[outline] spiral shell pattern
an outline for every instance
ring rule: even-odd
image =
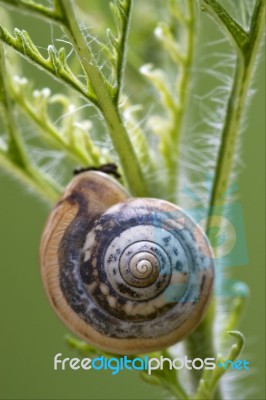
[[[131,198],[119,184],[105,174],[97,172],[86,172],[73,179],[61,200],[51,214],[42,238],[41,251],[42,277],[49,297],[58,314],[67,325],[87,341],[107,350],[118,353],[133,353],[151,351],[173,344],[192,331],[200,321],[209,299],[213,282],[213,257],[206,237],[197,224],[180,208],[164,200],[141,198]]]

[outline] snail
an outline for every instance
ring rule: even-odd
[[[60,200],[51,212],[42,235],[40,251],[41,265],[41,274],[45,289],[51,304],[60,318],[70,329],[87,342],[109,352],[120,354],[133,354],[154,351],[172,345],[190,333],[199,323],[208,304],[212,290],[214,274],[213,257],[207,238],[199,226],[180,208],[164,200],[149,198],[132,198],[126,190],[113,178],[103,172],[95,171],[87,171],[75,176],[66,188]]]

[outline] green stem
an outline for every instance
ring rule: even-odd
[[[233,166],[235,149],[240,131],[243,114],[245,109],[247,96],[250,85],[256,66],[256,59],[264,30],[264,26],[265,4],[263,0],[257,0],[253,14],[250,33],[248,42],[244,44],[242,48],[237,49],[239,54],[235,72],[234,82],[229,99],[226,111],[226,117],[222,131],[220,148],[218,154],[217,164],[211,195],[209,206],[209,217],[211,217],[212,208],[216,205],[225,201],[223,197],[229,183],[231,172]]]
[[[45,12],[45,17],[51,19],[67,29],[70,34],[74,47],[86,74],[88,78],[88,89],[85,93],[83,88],[79,82],[73,81],[71,74],[63,69],[56,70],[57,76],[78,91],[88,100],[93,102],[100,110],[104,118],[116,151],[117,151],[124,174],[129,187],[133,195],[138,196],[149,196],[148,186],[141,168],[139,161],[127,132],[123,124],[117,107],[114,99],[111,95],[111,89],[109,84],[105,79],[96,65],[93,56],[79,27],[72,4],[71,0],[57,0],[55,3],[55,10],[50,12],[43,11],[42,6],[39,10],[32,6],[32,12],[36,12],[40,16]],[[2,40],[22,53],[34,63],[41,66],[54,75],[55,72],[49,60],[43,59],[38,53],[33,44],[25,34],[17,30],[16,32],[20,39],[27,42],[26,54],[19,48],[20,44],[3,29],[0,31]],[[50,48],[50,58],[56,57],[56,56]],[[97,98],[97,102],[95,99],[90,89],[91,87]],[[14,2],[10,1],[9,5],[14,6]],[[57,19],[52,18],[56,13]],[[23,8],[27,8],[25,2]]]
[[[53,204],[58,200],[59,196],[62,191],[59,187],[57,188],[52,186],[52,183],[48,183],[40,180],[37,180],[36,177],[34,179],[24,170],[16,164],[11,161],[9,156],[4,153],[0,152],[0,166],[10,174],[18,179],[22,184],[26,188],[30,188],[32,189],[44,199],[48,201]]]
[[[70,35],[74,47],[90,83],[91,86],[96,95],[102,115],[104,116],[111,138],[120,160],[123,171],[132,194],[139,197],[148,196],[148,191],[146,182],[137,157],[127,132],[121,120],[119,113],[111,96],[105,81],[99,70],[95,65],[94,58],[79,27],[72,4],[72,0],[60,0],[59,2],[65,25]]]
[[[220,202],[223,203],[223,196],[228,186],[233,165],[235,148],[236,145],[243,113],[245,109],[248,91],[254,72],[256,64],[256,59],[264,30],[265,3],[261,0],[257,0],[254,10],[251,25],[248,41],[243,41],[240,48],[240,41],[235,41],[238,56],[233,85],[225,114],[226,117],[222,131],[221,140],[221,144],[219,149],[213,186],[210,199],[209,208],[209,224],[211,219],[212,208]],[[215,305],[214,302],[205,319],[187,340],[192,358],[199,357],[214,356],[213,338],[213,334],[210,328],[212,326],[215,313]],[[208,5],[207,10],[211,16],[215,16],[214,20],[219,21],[219,25],[224,24],[224,19],[216,15],[217,9],[209,8],[209,4],[218,3],[211,0],[207,1],[202,2]],[[228,21],[223,26],[231,37],[233,29],[228,30]],[[217,399],[221,398],[221,394],[217,392],[214,398]],[[198,339],[201,334],[201,340]],[[195,379],[199,380],[200,376]],[[208,353],[203,349],[207,349]],[[234,22],[230,21],[230,24]]]
[[[244,336],[238,331],[230,331],[226,333],[228,339],[228,334],[235,339],[235,343],[231,347],[227,355],[224,357],[220,354],[216,359],[216,367],[213,371],[208,370],[204,370],[200,384],[196,393],[195,394],[194,399],[197,400],[206,399],[210,400],[214,399],[217,400],[217,395],[212,396],[214,391],[217,385],[222,376],[227,372],[227,368],[223,369],[218,367],[219,363],[221,362],[223,363],[228,360],[235,361],[240,354],[244,346],[244,341],[245,343]]]
[[[187,36],[186,55],[180,60],[179,67],[180,68],[177,82],[178,104],[174,109],[172,129],[170,135],[168,147],[171,151],[167,153],[167,169],[169,170],[168,187],[168,192],[170,195],[170,201],[176,201],[176,195],[178,183],[178,178],[177,180],[179,162],[180,140],[189,92],[188,88],[191,80],[191,67],[193,60],[195,36],[195,5],[194,0],[187,0],[188,16],[184,21],[186,26]]]
[[[93,94],[88,91],[86,87],[76,78],[67,65],[63,65],[58,54],[60,53],[62,57],[62,52],[56,52],[53,46],[48,46],[48,53],[49,55],[47,59],[44,58],[33,43],[26,31],[20,31],[19,29],[15,29],[15,38],[4,28],[0,24],[0,40],[17,51],[29,61],[38,67],[43,69],[57,79],[59,79],[65,84],[75,90],[79,94],[97,106],[97,102]]]
[[[189,400],[189,396],[179,381],[179,377],[177,373],[172,370],[170,371],[165,370],[165,372],[162,372],[162,376],[160,376],[162,386],[163,386],[175,396],[177,400]],[[171,359],[172,357],[170,353],[167,349],[161,351],[161,354],[166,358]]]
[[[4,78],[6,73],[6,68],[4,54],[4,47],[0,42],[0,78],[1,96],[0,100],[3,108],[2,117],[8,133],[8,150],[10,157],[11,161],[16,163],[21,169],[26,169],[28,165],[28,161],[26,153],[15,126],[14,123],[14,119],[12,115],[12,109],[13,109],[10,96],[8,94],[9,92],[7,84],[7,79]]]
[[[124,72],[125,68],[126,55],[127,47],[127,42],[130,23],[131,12],[132,6],[132,1],[128,0],[125,9],[124,17],[124,21],[121,34],[120,46],[117,63],[117,91],[115,95],[115,99],[117,104],[118,104],[120,94],[122,85]]]
[[[207,11],[218,24],[220,26],[226,29],[227,32],[231,37],[236,44],[240,47],[244,46],[248,39],[248,34],[237,21],[234,20],[228,13],[220,4],[217,0],[202,0],[203,11]]]
[[[27,14],[37,15],[39,17],[43,19],[51,21],[52,20],[55,22],[61,22],[61,16],[53,9],[44,6],[35,2],[26,1],[22,0],[19,1],[15,0],[0,0],[0,4],[9,8],[15,9]]]
[[[0,75],[1,93],[0,97],[2,108],[2,113],[3,120],[8,136],[8,146],[6,154],[4,153],[0,154],[0,163],[9,171],[15,175],[20,177],[24,182],[30,183],[30,186],[35,188],[40,193],[44,194],[44,197],[49,198],[54,200],[58,198],[59,192],[53,183],[42,176],[35,166],[32,165],[27,154],[23,143],[18,133],[15,121],[12,100],[9,95],[8,80],[3,78],[7,75],[3,51],[3,45],[0,44]]]
[[[23,112],[35,123],[42,132],[43,137],[53,148],[60,149],[66,152],[69,157],[76,163],[83,165],[85,167],[90,164],[90,157],[84,152],[79,151],[77,148],[73,149],[73,145],[66,140],[57,130],[53,125],[49,119],[48,115],[46,113],[45,118],[39,115],[31,104],[26,100],[25,96],[17,95],[16,91],[10,85],[11,94],[15,101],[20,107]]]
[[[208,313],[204,319],[197,328],[197,329],[190,334],[186,340],[186,348],[189,356],[192,359],[199,357],[199,358],[204,359],[210,357],[214,357],[215,352],[213,342],[213,321],[215,313],[215,304],[213,300],[209,307]],[[190,375],[192,379],[192,384],[195,390],[196,389],[201,375],[201,370],[192,370]]]

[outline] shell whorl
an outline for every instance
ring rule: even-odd
[[[42,238],[41,251],[42,277],[49,297],[58,314],[68,326],[86,340],[104,349],[118,353],[134,353],[154,350],[173,344],[191,331],[199,322],[209,300],[213,281],[213,257],[205,235],[190,217],[178,207],[164,200],[140,198],[130,198],[123,188],[107,175],[96,172],[86,172],[75,178],[67,188],[61,200],[50,215]]]

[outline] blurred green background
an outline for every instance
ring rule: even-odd
[[[75,357],[76,353],[67,347],[63,338],[67,331],[50,308],[42,287],[39,272],[38,252],[40,237],[49,209],[47,205],[12,178],[0,170],[0,265],[1,269],[0,290],[1,323],[0,328],[0,399],[157,399],[166,397],[166,393],[154,386],[149,386],[139,379],[137,373],[131,372],[112,376],[110,372],[53,371],[53,356],[60,351],[65,356]],[[262,58],[255,79],[256,92],[252,98],[243,139],[243,145],[241,158],[244,166],[239,173],[239,200],[244,212],[244,222],[249,261],[247,265],[236,267],[232,270],[232,277],[246,282],[250,288],[250,293],[240,327],[247,339],[245,350],[245,358],[251,362],[251,370],[245,377],[248,399],[265,399],[265,261],[264,257],[265,229],[265,142],[265,62]],[[58,84],[54,85],[53,81],[25,63],[23,67],[28,77],[32,76],[39,87],[48,85],[58,89]],[[15,22],[20,28],[25,27],[32,32],[36,31],[36,21],[12,14]],[[200,32],[203,42],[217,33],[212,22],[203,18],[204,26]],[[39,30],[35,35],[41,46],[43,31]],[[209,82],[206,75],[206,81],[201,82],[202,87]]]

